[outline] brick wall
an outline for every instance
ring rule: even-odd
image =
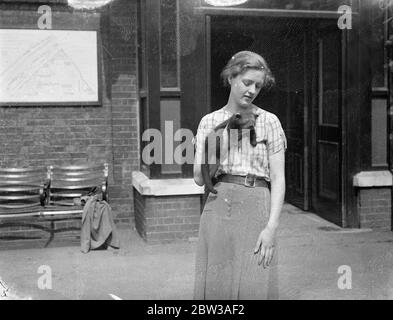
[[[68,7],[65,1],[55,0],[44,2],[52,7],[52,29],[98,29],[100,40],[100,57],[102,105],[98,106],[68,106],[64,105],[19,107],[13,106],[0,107],[0,166],[8,167],[19,166],[30,166],[65,165],[100,162],[106,161],[110,164],[109,189],[110,202],[116,217],[116,223],[133,224],[133,197],[131,183],[131,173],[139,167],[137,118],[136,41],[136,2],[129,0],[115,0],[109,5],[95,11],[78,11]],[[37,28],[38,15],[37,10],[42,1],[0,1],[0,28]]]
[[[173,241],[178,239],[187,240],[190,238],[197,237],[199,228],[201,195],[179,196],[164,196],[160,197],[146,196],[142,196],[139,192],[134,189],[135,207],[135,220],[136,228],[141,237],[147,241],[153,243],[163,243]]]
[[[358,210],[360,217],[361,228],[370,228],[378,230],[391,230],[391,188],[378,187],[380,188],[363,188],[359,189],[358,194]]]

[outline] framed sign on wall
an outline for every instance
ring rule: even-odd
[[[100,104],[100,82],[98,62],[98,40],[97,31],[61,30],[8,29],[0,29],[0,105],[24,105],[67,104],[77,105]]]

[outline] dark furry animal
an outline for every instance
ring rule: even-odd
[[[250,137],[250,143],[254,148],[257,144],[256,141],[255,124],[257,116],[251,109],[240,113],[233,114],[231,117],[220,124],[205,138],[205,145],[204,150],[205,160],[201,167],[201,171],[205,187],[205,199],[210,191],[216,195],[217,191],[214,187],[212,179],[217,171],[220,164],[220,141],[223,136],[224,130],[228,130],[228,136],[230,131],[234,129],[238,130],[237,135],[239,142],[242,138],[243,133],[242,129],[249,129]],[[214,163],[209,163],[209,156],[215,155]],[[228,152],[231,144],[230,142],[228,146]]]

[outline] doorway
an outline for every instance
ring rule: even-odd
[[[278,18],[259,16],[208,16],[207,23],[207,53],[208,65],[207,80],[208,102],[213,112],[226,104],[229,92],[228,88],[223,87],[220,74],[226,63],[233,54],[242,50],[250,50],[261,54],[266,60],[276,79],[276,86],[268,92],[261,92],[254,102],[258,106],[277,115],[281,122],[288,140],[288,148],[286,154],[286,201],[304,210],[310,210],[332,222],[342,226],[344,214],[342,195],[343,172],[342,167],[342,116],[341,82],[342,66],[341,34],[334,22],[299,18]]]

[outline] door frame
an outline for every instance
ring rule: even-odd
[[[251,9],[220,8],[200,7],[194,10],[203,15],[204,28],[205,50],[205,65],[206,99],[207,106],[211,106],[211,72],[210,68],[211,60],[211,16],[252,16],[263,17],[304,18],[310,21],[314,19],[322,19],[337,20],[340,14],[336,12],[328,11],[324,12],[320,11],[316,12],[312,12],[297,10],[285,10]],[[342,30],[341,44],[342,50],[342,87],[341,96],[342,100],[341,109],[341,159],[340,163],[341,173],[341,218],[343,227],[353,226],[353,222],[348,222],[347,215],[348,204],[352,206],[350,212],[357,212],[353,205],[354,201],[353,196],[347,192],[348,184],[348,164],[346,155],[347,141],[346,121],[347,115],[347,99],[346,101],[347,80],[346,73],[348,69],[347,60],[348,53],[347,50],[348,34],[346,30]],[[304,182],[307,187],[306,205],[311,208],[312,204],[312,190],[315,179],[312,179],[312,162],[315,158],[313,154],[315,149],[313,143],[316,137],[314,130],[313,110],[311,84],[312,81],[311,76],[305,78],[305,86],[308,85],[308,92],[305,96],[306,103],[308,107],[305,113],[305,125],[307,124],[305,132],[305,150],[304,154],[307,158],[308,164],[307,172],[303,172],[303,176],[308,175]],[[306,46],[305,50],[305,54],[312,50],[311,46]],[[309,64],[305,64],[305,68],[311,70]],[[352,201],[348,201],[351,196]]]
[[[311,145],[311,176],[316,178],[311,180],[310,200],[311,209],[316,200],[319,187],[318,148],[318,134],[319,118],[320,88],[320,71],[321,67],[320,54],[320,43],[318,37],[320,30],[317,25],[311,28],[312,43],[311,47],[315,46],[316,52],[312,57],[312,65],[310,71],[312,75],[311,108]],[[348,175],[347,166],[347,127],[347,111],[346,94],[347,82],[346,78],[347,62],[347,31],[341,30],[340,40],[341,52],[341,76],[340,106],[339,115],[340,135],[341,137],[339,145],[340,158],[339,162],[340,176],[340,186],[341,217],[339,225],[343,227],[347,226],[347,191],[346,176]],[[311,25],[316,24],[312,20]]]

